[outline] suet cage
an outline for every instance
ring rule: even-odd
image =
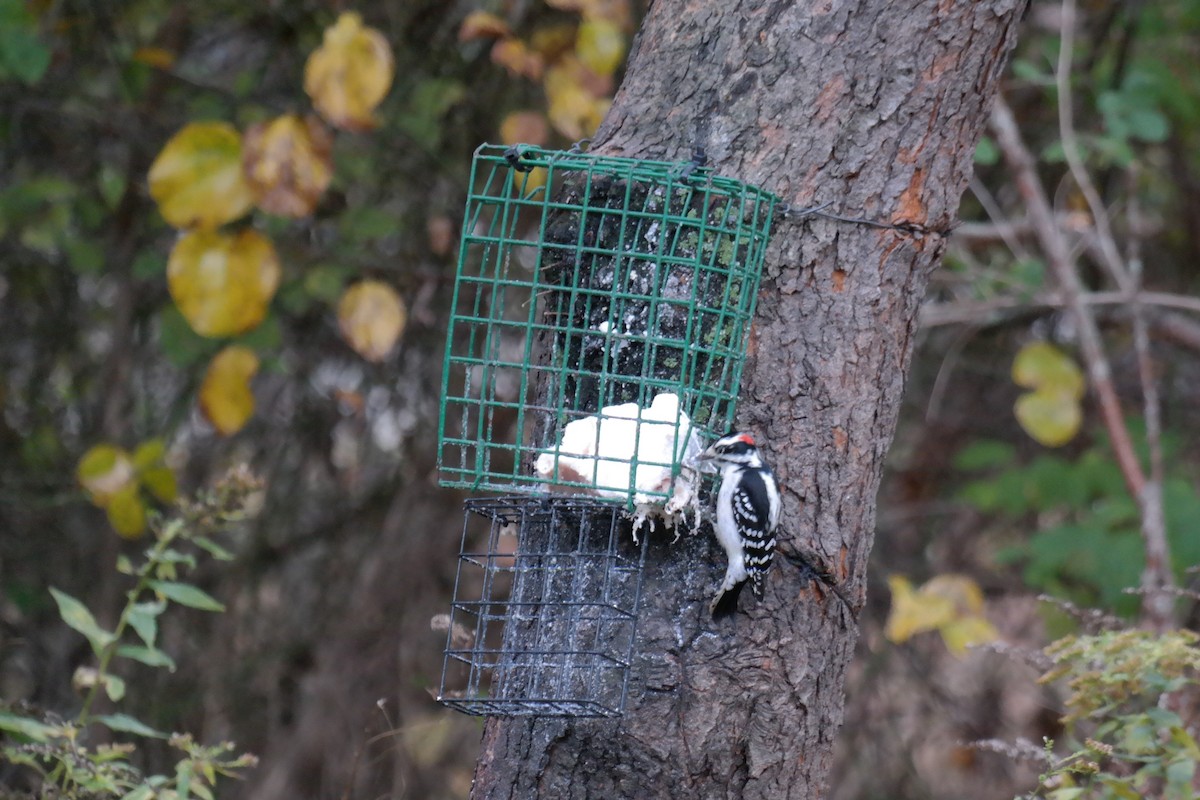
[[[660,162],[545,150],[527,145],[508,149],[484,144],[475,153],[465,216],[444,367],[439,436],[439,474],[443,486],[500,492],[539,490],[552,485],[633,505],[667,501],[686,455],[706,437],[723,434],[731,425],[776,197],[763,190],[719,176],[693,162]]]
[[[592,498],[517,496],[468,500],[438,701],[474,715],[609,717],[621,715],[628,688],[642,584],[646,537],[638,544],[620,531],[629,524],[618,506]]]

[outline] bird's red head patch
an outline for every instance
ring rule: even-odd
[[[735,440],[745,444],[752,447],[756,447],[756,443],[754,439],[750,434],[746,433],[741,433]]]

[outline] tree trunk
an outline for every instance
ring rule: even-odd
[[[785,490],[780,550],[802,553],[830,570],[856,612],[864,603],[866,565],[873,537],[875,495],[895,424],[927,277],[937,263],[971,169],[973,150],[1010,49],[1026,0],[830,0],[805,4],[781,0],[655,0],[647,14],[624,82],[592,150],[631,157],[686,159],[699,143],[718,173],[766,187],[796,208],[832,203],[828,211],[879,222],[884,228],[817,217],[780,219],[775,224],[743,388],[739,425],[758,436]],[[844,676],[858,635],[853,617],[838,599],[782,560],[768,577],[766,599],[758,604],[746,593],[735,619],[714,624],[707,606],[723,570],[723,557],[712,537],[691,537],[674,544],[660,538],[650,543],[637,650],[625,716],[618,721],[490,718],[486,727],[472,798],[819,798],[842,716]]]

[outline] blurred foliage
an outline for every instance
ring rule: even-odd
[[[1131,617],[1137,612],[1141,599],[1125,591],[1138,585],[1144,561],[1139,509],[1126,490],[1124,481],[1103,437],[1095,443],[1072,458],[1044,453],[1024,463],[1011,444],[983,439],[965,447],[956,457],[955,466],[974,478],[961,489],[959,498],[979,511],[1006,520],[1010,527],[1021,532],[1016,541],[994,553],[997,561],[1022,565],[1024,581],[1031,587],[1085,606],[1098,606]],[[1182,580],[1191,566],[1200,564],[1200,538],[1195,535],[1196,520],[1200,520],[1200,497],[1195,488],[1195,476],[1178,474],[1168,479],[1164,487],[1164,505],[1174,573]],[[1169,461],[1181,450],[1179,440],[1168,437],[1164,444]]]
[[[163,440],[157,438],[141,443],[132,455],[121,448],[106,444],[94,445],[80,459],[76,472],[77,479],[95,506],[105,509],[110,523],[121,536],[131,539],[141,538],[145,530],[147,513],[145,498],[146,491],[159,502],[168,506],[176,500],[177,484],[174,472],[165,462],[165,446]]]
[[[534,28],[526,37],[518,36],[507,22],[495,14],[482,10],[470,13],[460,26],[459,37],[462,42],[493,41],[489,58],[503,67],[514,77],[540,83],[547,107],[545,111],[524,110],[510,113],[500,126],[501,142],[546,145],[549,131],[545,123],[569,140],[579,140],[593,135],[610,106],[617,71],[623,66],[632,31],[632,5],[630,0],[546,0],[546,5],[580,16],[576,19],[552,18]]]
[[[979,585],[971,578],[961,575],[942,574],[932,578],[918,589],[914,589],[910,579],[897,575],[889,576],[888,583],[892,596],[892,603],[884,633],[890,641],[900,644],[919,633],[936,630],[940,633],[947,648],[955,655],[962,657],[970,646],[989,642],[998,638],[998,632],[984,616],[984,597]]]
[[[187,502],[169,519],[153,517],[154,542],[138,564],[124,556],[117,564],[118,571],[133,579],[114,628],[106,630],[83,602],[57,588],[49,588],[63,622],[88,640],[96,666],[79,666],[71,682],[84,699],[75,717],[65,721],[57,708],[38,712],[26,707],[7,708],[0,700],[0,760],[25,769],[37,778],[26,782],[38,796],[82,800],[170,800],[192,796],[213,800],[219,776],[234,777],[257,762],[253,755],[232,755],[233,744],[201,745],[189,734],[161,732],[126,713],[96,713],[93,709],[101,690],[113,704],[123,701],[130,684],[116,673],[114,659],[133,661],[152,668],[175,671],[175,660],[159,647],[159,620],[171,604],[212,612],[224,612],[224,606],[196,585],[180,580],[181,573],[196,568],[200,554],[227,561],[234,557],[213,538],[247,518],[252,496],[262,491],[262,483],[243,469],[233,470],[212,489]],[[136,741],[162,739],[185,756],[174,765],[174,775],[146,775],[135,765]],[[115,744],[89,744],[89,726],[100,726],[126,740]],[[86,461],[94,463],[113,461],[116,455],[94,449]],[[161,451],[161,445],[150,444],[149,452]]]
[[[1086,388],[1082,371],[1071,358],[1058,348],[1046,342],[1034,342],[1023,347],[1016,355],[1012,369],[1012,379],[1017,385],[1034,390],[1020,395],[1013,409],[1022,428],[1041,444],[1050,447],[1060,446],[1070,441],[1078,431],[1082,422],[1082,410],[1080,404]]]
[[[1196,797],[1194,782],[1200,762],[1200,746],[1169,698],[1181,699],[1200,688],[1200,636],[1187,630],[1161,634],[1132,630],[1088,636],[1067,636],[1045,649],[1055,666],[1041,678],[1041,683],[1064,682],[1067,686],[1068,755],[1057,757],[1048,742],[1046,756],[1052,767],[1041,776],[1038,795],[1053,800],[1139,800],[1150,796],[1167,800],[1191,800]]]

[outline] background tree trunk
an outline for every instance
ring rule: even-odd
[[[774,229],[743,390],[740,425],[759,435],[785,489],[782,550],[798,550],[829,568],[856,610],[864,603],[866,562],[872,544],[876,489],[894,429],[927,276],[936,265],[971,169],[973,151],[1014,37],[1025,0],[990,0],[968,3],[925,0],[829,0],[825,2],[656,0],[648,12],[615,104],[598,135],[594,151],[635,157],[681,159],[699,142],[719,173],[764,186],[797,208],[832,202],[831,212],[928,230],[929,234],[814,218],[781,220]],[[718,626],[708,618],[708,603],[723,567],[715,541],[696,536],[672,545],[660,537],[650,545],[638,649],[625,716],[621,721],[490,719],[486,727],[473,798],[635,798],[666,797],[813,798],[822,794],[842,713],[844,676],[857,639],[854,621],[838,601],[784,563],[770,574],[765,602],[742,599],[742,614]]]

